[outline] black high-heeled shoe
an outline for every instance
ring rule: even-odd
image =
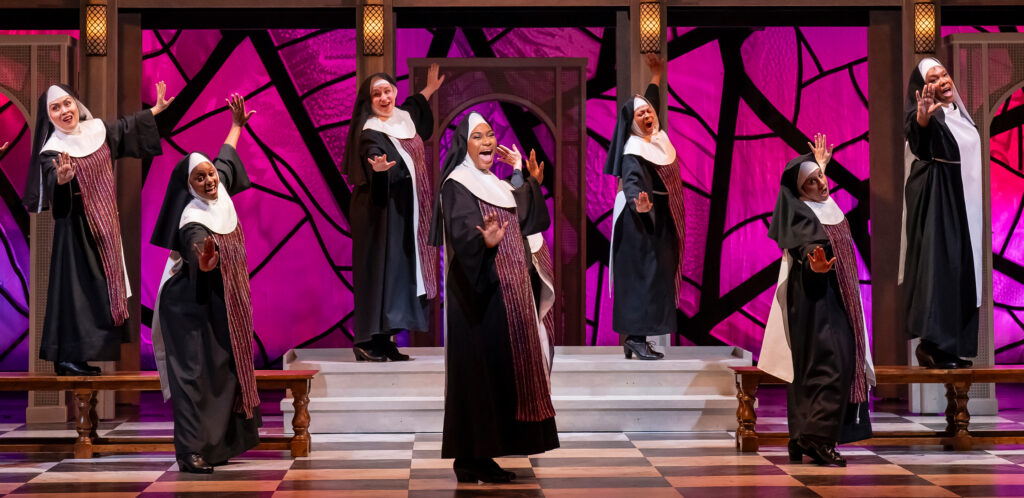
[[[95,376],[100,374],[99,369],[93,369],[86,365],[83,369],[82,362],[54,362],[54,370],[57,376]]]
[[[791,438],[789,441],[787,446],[789,459],[790,463],[803,463],[803,456],[806,455],[811,458],[814,463],[819,463],[815,456],[807,453],[802,449],[798,443],[796,438]]]
[[[209,474],[214,471],[213,467],[206,462],[200,454],[194,452],[183,456],[179,456],[177,460],[179,471],[201,474]]]
[[[638,340],[630,337],[623,343],[625,358],[630,360],[634,353],[640,360],[655,360],[662,359],[665,355],[653,349],[653,344],[643,339]]]
[[[402,353],[398,350],[397,345],[385,336],[374,336],[373,341],[373,349],[375,353],[386,358],[391,361],[409,361],[413,359],[410,356]]]
[[[383,362],[387,361],[388,358],[376,352],[373,348],[372,343],[361,343],[353,346],[353,351],[356,361]]]
[[[506,470],[501,467],[491,458],[487,458],[482,461],[483,466],[489,469],[496,474],[504,474],[508,477],[509,481],[516,479],[516,475],[514,472]]]
[[[846,459],[840,455],[834,444],[808,438],[804,438],[797,442],[803,453],[814,459],[816,464],[825,466],[830,465],[835,465],[841,467],[846,467]]]
[[[957,364],[947,358],[938,350],[931,347],[923,341],[918,344],[915,350],[915,355],[920,366],[933,369],[953,369],[957,368]]]
[[[516,474],[504,471],[494,463],[494,465],[499,471],[493,470],[490,466],[478,459],[459,459],[457,458],[452,466],[458,482],[467,483],[485,482],[486,483],[509,483]]]

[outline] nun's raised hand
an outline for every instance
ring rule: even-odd
[[[827,145],[826,135],[821,133],[816,133],[814,137],[814,143],[808,142],[816,161],[823,171],[824,171],[832,156],[834,145]]]
[[[503,238],[508,221],[500,224],[496,215],[492,214],[484,217],[484,227],[476,226],[484,238],[485,246],[488,248],[493,248],[497,246]]]
[[[651,83],[656,84],[660,84],[661,76],[663,75],[666,64],[664,60],[661,59],[660,54],[654,53],[648,53],[645,57],[645,62],[652,74]]]
[[[637,198],[634,199],[635,206],[637,212],[642,213],[646,213],[652,211],[653,205],[649,198],[649,195],[645,192],[640,192]]]
[[[388,170],[397,163],[394,161],[388,161],[386,155],[376,156],[368,160],[372,167],[375,172],[384,172]]]
[[[254,110],[246,112],[244,97],[238,93],[234,93],[225,99],[227,102],[232,114],[232,126],[244,127],[252,115],[257,112]]]
[[[937,85],[930,83],[926,83],[922,90],[914,92],[917,100],[917,121],[920,127],[926,127],[928,124],[932,115],[940,108],[942,104],[936,101],[935,96]]]
[[[63,152],[58,155],[58,158],[52,160],[54,166],[57,174],[57,184],[64,185],[73,179],[75,175],[75,168],[76,166],[67,152]]]
[[[435,63],[430,66],[428,70],[427,83],[423,90],[420,93],[428,100],[440,87],[444,83],[445,76],[439,74],[439,65]]]
[[[514,144],[512,149],[498,144],[496,151],[498,155],[498,159],[503,162],[510,165],[515,169],[521,169],[522,165],[522,156],[516,145]]]
[[[156,115],[167,109],[171,102],[173,102],[174,98],[166,99],[166,86],[164,81],[160,81],[156,83],[157,97],[157,102],[151,109],[152,114]]]
[[[0,154],[4,153],[7,149],[9,145],[9,142],[6,142],[2,145],[0,145]]]
[[[826,273],[831,270],[836,260],[835,256],[830,260],[827,259],[824,249],[821,246],[817,246],[808,256],[810,266],[813,271],[819,273]]]
[[[216,249],[215,243],[213,237],[207,236],[203,241],[202,248],[198,244],[194,244],[194,248],[200,270],[206,272],[212,271],[217,265],[219,261],[219,255]]]
[[[544,162],[542,161],[538,164],[536,157],[535,150],[531,149],[527,162],[527,168],[531,176],[539,183],[543,183]]]

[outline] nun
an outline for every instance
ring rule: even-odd
[[[445,247],[446,392],[441,458],[454,458],[454,471],[459,482],[509,482],[516,475],[501,468],[492,458],[507,455],[535,455],[559,446],[548,377],[547,338],[540,323],[535,298],[537,291],[530,277],[532,262],[527,236],[545,231],[551,223],[540,185],[544,171],[534,161],[528,162],[530,177],[518,188],[513,188],[490,172],[497,156],[517,169],[523,160],[517,148],[499,147],[492,127],[475,111],[457,126],[445,161],[432,225],[431,244]]]
[[[813,152],[798,157],[788,163],[783,172],[778,196],[768,233],[782,251],[781,267],[758,362],[760,369],[787,382],[787,410],[790,439],[788,449],[790,462],[799,463],[805,455],[820,465],[846,466],[846,462],[836,449],[836,445],[867,439],[872,435],[868,411],[868,391],[875,381],[859,285],[857,261],[852,237],[846,217],[830,195],[825,169],[832,155],[825,136],[818,134],[812,147]]]
[[[397,349],[391,337],[403,330],[425,331],[429,328],[430,302],[438,296],[438,249],[429,246],[428,240],[433,204],[433,178],[424,152],[423,141],[433,134],[433,116],[428,101],[444,81],[436,63],[429,68],[426,87],[396,108],[397,87],[394,78],[384,73],[372,74],[360,86],[352,114],[342,167],[352,188],[349,218],[351,224],[354,309],[353,324],[353,352],[357,361],[406,361],[411,358]]]
[[[625,336],[624,353],[627,359],[635,355],[642,360],[655,360],[663,358],[664,354],[655,350],[646,337],[675,333],[677,324],[677,303],[682,281],[682,261],[685,222],[683,198],[683,186],[676,152],[667,134],[661,129],[657,112],[659,105],[658,87],[664,63],[652,54],[646,59],[652,73],[652,79],[643,96],[636,95],[620,108],[612,141],[603,171],[618,178],[618,188],[613,211],[613,223],[609,269],[613,299],[613,331]]]
[[[907,90],[906,119],[904,226],[901,248],[900,283],[904,289],[907,331],[910,337],[921,339],[914,353],[920,365],[931,368],[965,368],[973,364],[964,357],[976,357],[978,352],[979,310],[982,297],[982,157],[980,136],[946,68],[935,58],[924,58],[911,75]]]
[[[253,320],[244,233],[231,198],[251,185],[236,148],[241,131],[254,111],[246,112],[243,98],[236,93],[228,100],[232,115],[232,127],[216,158],[196,152],[187,155],[173,169],[151,240],[152,244],[171,250],[157,295],[153,321],[154,352],[165,400],[169,398],[173,406],[175,452],[180,472],[209,473],[218,465],[258,445],[261,419],[253,365]]]
[[[93,117],[69,86],[52,85],[39,98],[31,161],[22,203],[33,213],[50,208],[54,223],[47,302],[39,353],[41,359],[53,361],[56,375],[98,375],[101,369],[88,365],[87,361],[114,361],[120,358],[121,343],[130,341],[124,326],[129,317],[128,300],[131,296],[124,259],[118,213],[113,161],[123,157],[149,158],[162,154],[161,141],[154,116],[166,109],[173,99],[165,100],[166,86],[160,81],[157,86],[157,103],[153,107],[108,123]]]

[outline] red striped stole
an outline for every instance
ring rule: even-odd
[[[835,266],[843,303],[854,335],[856,351],[856,357],[854,381],[851,386],[850,402],[859,403],[867,401],[867,387],[865,367],[866,346],[861,297],[856,256],[852,236],[846,218],[841,223],[834,225],[822,225],[831,243],[836,261]]]
[[[116,198],[116,190],[109,147],[104,143],[98,150],[82,158],[76,158],[75,176],[80,187],[84,209],[87,221],[98,249],[102,264],[109,298],[111,315],[116,326],[122,325],[129,317],[127,301],[121,236]]]
[[[685,232],[685,211],[683,186],[677,160],[667,165],[655,165],[656,172],[664,184],[668,193],[668,199],[671,216],[677,237],[678,245],[678,263],[676,271],[676,298],[678,302],[683,283]]]
[[[515,209],[500,208],[478,200],[482,216],[496,215],[499,224],[507,223],[504,236],[498,244],[494,265],[499,278],[503,302],[505,306],[514,367],[517,400],[516,421],[538,422],[555,416],[546,373],[547,369],[537,327],[537,319],[531,282],[528,270],[524,245]]]
[[[250,287],[244,235],[240,222],[234,231],[227,234],[213,234],[219,253],[219,263],[223,283],[231,343],[237,375],[240,387],[240,399],[236,399],[235,408],[236,412],[244,413],[247,418],[253,418],[253,409],[260,404],[255,379],[253,361],[253,324]]]
[[[433,183],[429,169],[426,162],[423,143],[419,135],[415,135],[410,139],[399,139],[403,148],[413,160],[415,173],[416,200],[418,205],[419,215],[416,230],[423,281],[426,293],[428,299],[433,299],[438,295],[439,269],[439,250],[429,244],[429,238],[433,207]]]

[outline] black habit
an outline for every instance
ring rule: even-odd
[[[924,88],[924,76],[918,68],[912,72],[907,92],[905,131],[909,151],[905,185],[905,254],[902,277],[906,310],[906,329],[909,335],[930,342],[940,350],[959,357],[975,357],[978,353],[979,311],[980,282],[976,281],[976,263],[980,259],[973,253],[968,203],[982,203],[979,190],[965,197],[964,168],[980,168],[980,146],[974,158],[961,158],[961,151],[966,144],[959,144],[947,121],[959,116],[947,116],[947,109],[940,108],[931,118],[925,128],[917,123],[916,93]],[[957,93],[956,102],[950,112],[965,111]],[[980,140],[975,130],[972,136],[961,139]]]
[[[381,73],[368,77],[361,85],[353,111],[342,167],[352,188],[349,217],[351,226],[354,309],[352,330],[355,344],[368,342],[374,334],[394,334],[402,330],[424,331],[429,329],[429,301],[426,296],[417,295],[415,238],[418,230],[413,221],[413,214],[417,207],[413,183],[408,166],[387,134],[371,129],[363,129],[366,120],[373,117],[370,82],[382,78],[394,85],[394,80],[388,75]],[[408,112],[421,139],[428,139],[433,131],[433,117],[427,100],[417,92],[397,108]],[[367,160],[382,155],[397,163],[385,172],[375,172]]]
[[[466,138],[468,131],[468,117],[458,126],[445,164],[440,191],[440,213],[436,207],[431,244],[445,244],[446,372],[446,391],[442,446],[442,458],[490,458],[508,455],[527,455],[541,453],[559,446],[554,417],[532,422],[517,419],[518,398],[508,315],[495,265],[498,248],[487,248],[478,227],[484,226],[480,200],[458,181],[447,181],[450,173],[466,156]],[[545,231],[551,223],[539,182],[530,177],[522,186],[513,190],[527,272],[533,268],[526,235]],[[534,296],[538,295],[540,289],[534,286]]]
[[[253,418],[248,418],[236,409],[241,390],[231,341],[221,264],[207,273],[199,269],[193,245],[201,247],[206,237],[214,235],[212,231],[201,223],[192,222],[178,228],[182,212],[192,198],[188,190],[188,155],[173,169],[164,202],[150,242],[177,252],[181,259],[181,267],[161,285],[158,295],[158,313],[154,316],[160,326],[153,334],[160,334],[166,353],[166,382],[173,408],[175,453],[180,456],[195,452],[212,464],[222,463],[258,445],[261,416],[258,407],[253,408]],[[233,196],[251,186],[249,179],[235,148],[225,144],[212,162],[224,187],[221,191]]]
[[[844,304],[835,266],[825,274],[811,270],[808,255],[819,246],[823,248],[828,259],[833,258],[833,247],[825,230],[815,214],[800,198],[797,182],[800,164],[815,159],[810,153],[789,161],[783,173],[780,191],[768,234],[789,257],[788,278],[784,282],[780,274],[780,285],[786,285],[784,304],[777,291],[773,311],[781,302],[781,311],[788,315],[788,331],[772,330],[772,322],[782,324],[770,316],[759,363],[762,369],[775,374],[774,365],[791,361],[792,378],[787,387],[787,410],[790,439],[812,436],[839,443],[848,443],[872,437],[867,402],[855,404],[850,401],[856,365],[856,344],[850,316]],[[772,347],[785,349],[782,342],[788,340],[791,358],[767,353]]]
[[[112,316],[107,283],[101,256],[85,213],[78,176],[59,186],[53,160],[58,158],[58,152],[42,151],[43,145],[55,130],[49,119],[45,92],[39,99],[39,118],[33,143],[34,161],[30,168],[23,202],[32,212],[50,207],[54,222],[47,302],[39,354],[41,359],[58,362],[115,361],[120,358],[121,343],[130,340],[123,325],[116,325]],[[105,145],[109,147],[110,161],[123,157],[146,158],[161,155],[162,148],[154,116],[150,110],[144,110],[109,123],[103,122],[106,129]],[[63,87],[72,96],[71,88]]]
[[[667,192],[666,186],[657,172],[657,166],[639,155],[622,153],[634,122],[634,99],[630,98],[621,108],[604,172],[618,177],[626,205],[614,222],[611,244],[611,264],[614,300],[612,329],[619,334],[643,336],[674,334],[677,329],[677,304],[676,273],[680,258],[678,238],[671,214],[668,195],[656,194]],[[634,201],[641,192],[647,192],[653,207],[648,213],[637,213]],[[656,113],[659,106],[658,85],[650,84],[644,96]]]

